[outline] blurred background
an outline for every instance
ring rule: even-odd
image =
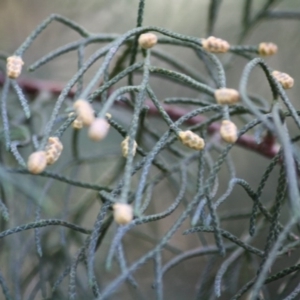
[[[77,22],[93,33],[124,33],[135,26],[138,0],[63,0],[42,1],[38,0],[0,0],[0,52],[13,53],[36,26],[53,13],[60,14]],[[299,106],[300,87],[299,83],[300,73],[299,38],[300,20],[295,19],[291,20],[267,20],[260,22],[243,42],[244,44],[255,45],[263,41],[276,43],[279,49],[278,54],[266,59],[271,68],[288,73],[295,79],[295,87],[287,93],[297,109]],[[205,0],[152,0],[146,2],[144,24],[163,27],[173,31],[201,38],[205,37],[209,2]],[[194,295],[194,290],[205,261],[199,258],[195,258],[170,271],[166,277],[165,299],[188,299]],[[79,39],[78,35],[65,26],[54,22],[44,31],[27,51],[23,59],[27,67],[42,56],[65,44]],[[87,181],[108,180],[103,171],[115,167],[114,156],[120,155],[120,150],[111,150],[114,144],[122,142],[118,134],[110,134],[105,145],[95,146],[81,135],[80,146],[82,153],[112,155],[111,161],[106,159],[92,166],[81,169],[80,175]],[[244,1],[224,0],[221,5],[220,14],[213,34],[234,44],[238,41],[241,28],[242,9]],[[74,51],[54,60],[32,73],[23,71],[23,76],[66,83],[77,70],[77,56]],[[243,178],[256,187],[264,170],[268,164],[269,160],[246,150],[236,147],[232,152],[237,172],[237,177]],[[172,223],[172,217],[158,224],[144,226],[141,231],[126,237],[125,246],[130,248],[128,260],[132,260],[153,247],[151,242],[140,243],[138,249],[133,247],[136,237],[146,232],[151,237],[161,236]],[[162,85],[160,81],[153,79],[153,88],[160,98],[183,95],[187,97],[197,97],[197,93],[189,89],[174,85]],[[172,185],[167,181],[160,184],[155,193],[156,203],[152,210],[160,210],[173,200],[176,192],[172,191]],[[248,90],[271,100],[271,93],[262,72],[258,70],[252,74]],[[250,201],[240,187],[236,187],[229,199],[221,208],[224,212],[241,207],[252,207]],[[159,46],[189,65],[201,70],[203,67],[192,51],[177,47]],[[228,87],[238,88],[241,73],[246,63],[243,58],[235,58],[227,74]],[[199,245],[194,236],[182,237],[180,230],[171,242],[172,246],[185,250]],[[148,265],[136,274],[151,295],[153,265]],[[267,204],[274,199],[277,174],[278,169],[272,175],[263,194],[263,202]],[[239,236],[248,227],[248,222],[242,223],[241,221],[221,224],[225,228]],[[99,208],[99,202],[94,204],[83,219],[82,224],[91,228]],[[300,4],[298,0],[280,1],[274,10],[300,10]],[[95,197],[95,193],[88,196],[77,188],[73,188],[71,193],[74,204],[79,205],[83,199]],[[222,169],[220,175],[220,194],[227,189],[227,169]],[[55,202],[57,191],[65,191],[66,186],[58,182],[55,188],[50,189],[50,198]],[[126,125],[131,114],[115,109],[114,113]],[[98,272],[100,272],[108,249],[103,249],[104,256],[99,257]],[[258,0],[253,1],[254,11],[258,11],[265,1]],[[87,47],[86,58],[98,48],[98,44]],[[63,139],[69,144],[71,134],[69,130]],[[62,160],[67,159],[70,150],[67,145]],[[118,294],[115,299],[134,299],[131,297]],[[96,66],[87,74],[85,84],[96,69]],[[165,128],[157,119],[155,125],[158,130]],[[51,216],[58,215],[58,208],[52,207]],[[164,257],[164,262],[174,255],[167,252]],[[105,241],[106,248],[110,245],[109,235]],[[104,284],[112,278],[101,278]],[[289,216],[286,209],[283,219]],[[144,141],[149,148],[151,142]],[[189,228],[188,221],[183,227]],[[258,241],[257,246],[263,248]],[[191,167],[191,172],[197,170]],[[37,181],[43,184],[47,181]],[[72,250],[75,254],[76,246]],[[224,60],[229,59],[225,55]]]

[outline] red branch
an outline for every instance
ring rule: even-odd
[[[264,156],[270,158],[272,158],[278,153],[279,147],[276,143],[273,137],[268,136],[258,145],[253,136],[249,135],[244,135],[240,137],[236,143],[246,149],[251,150]],[[32,95],[35,95],[41,92],[48,92],[54,96],[58,96],[64,87],[61,83],[43,80],[33,79],[19,78],[18,83],[25,93]],[[187,113],[189,111],[175,106],[167,105],[163,105],[164,108],[169,115],[174,121],[178,119]],[[207,119],[204,116],[198,115],[186,121],[187,124],[192,125],[198,124]],[[146,104],[149,108],[148,114],[155,116],[155,115],[159,115],[159,112],[151,101],[147,101]],[[219,123],[216,122],[211,124],[208,128],[209,133],[213,134],[219,131],[220,127]],[[0,76],[0,85],[3,85],[5,78],[1,73]],[[72,90],[69,94],[69,96],[74,96],[74,91]]]

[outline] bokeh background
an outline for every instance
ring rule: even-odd
[[[13,53],[35,27],[52,13],[60,14],[76,21],[93,33],[123,33],[135,26],[138,0],[54,0],[50,1],[30,0],[0,0],[0,52]],[[279,50],[277,55],[266,60],[273,69],[284,71],[295,78],[295,87],[287,93],[295,106],[299,108],[300,85],[298,84],[300,76],[299,36],[300,20],[263,20],[242,43],[255,45],[262,41],[273,42],[278,45]],[[144,25],[160,26],[184,34],[205,38],[208,6],[209,1],[188,0],[152,0],[146,2]],[[165,299],[188,299],[192,296],[206,259],[195,258],[172,270],[166,277],[168,287],[165,291]],[[120,144],[121,138],[113,132],[101,146],[96,146],[81,136],[80,150],[86,154],[110,154],[111,158],[81,169],[80,176],[84,176],[85,180],[93,182],[109,180],[106,176],[106,171],[117,165],[115,157],[119,157],[120,151],[113,145]],[[61,24],[53,22],[39,37],[25,54],[24,61],[27,66],[56,48],[79,38],[77,34]],[[223,0],[214,34],[235,44],[239,38],[242,6],[245,1]],[[50,62],[33,73],[24,72],[21,76],[61,82],[65,82],[77,71],[76,53],[70,53]],[[247,150],[236,147],[232,153],[235,163],[238,177],[246,179],[252,186],[257,186],[263,171],[268,164],[268,160]],[[132,260],[153,247],[151,239],[162,235],[170,225],[174,219],[171,217],[158,224],[146,226],[126,238],[124,245],[130,249],[127,259]],[[174,85],[161,85],[160,80],[153,80],[153,87],[160,98],[183,95],[187,97],[196,97],[197,93],[189,89]],[[161,183],[156,191],[154,209],[160,210],[173,200],[175,193],[171,183],[166,181]],[[250,207],[252,203],[240,188],[236,186],[229,200],[221,207],[224,212],[234,209]],[[200,69],[204,68],[192,52],[178,47],[159,46],[187,64]],[[271,94],[261,71],[255,71],[251,77],[249,91],[271,99]],[[235,58],[227,75],[228,86],[238,88],[240,76],[246,62],[243,58]],[[50,205],[52,211],[43,213],[54,216],[58,214],[60,197],[56,198],[57,193],[62,192],[67,193],[65,184],[58,183],[49,190],[50,200],[56,205]],[[183,251],[199,245],[199,241],[194,237],[182,237],[180,231],[170,243]],[[149,264],[137,273],[141,283],[148,289],[149,296],[144,299],[153,299],[151,286],[152,282],[153,266]],[[263,194],[263,200],[266,204],[274,199],[277,174],[277,169],[269,181]],[[92,199],[96,196],[92,193],[88,194],[74,187],[71,193],[72,204],[79,207],[83,199]],[[82,221],[85,226],[92,226],[100,204],[91,200],[91,205]],[[224,227],[239,236],[247,228],[248,222],[225,222]],[[285,0],[276,5],[276,10],[300,10],[299,0]],[[110,239],[108,234],[103,251],[97,258],[98,272],[101,271]],[[220,193],[227,188],[227,169],[222,169],[220,175]],[[131,115],[117,109],[113,112],[126,124]],[[136,238],[146,232],[150,240],[139,243],[138,250],[135,246]],[[133,299],[127,290],[125,294],[117,295],[115,299]],[[100,45],[90,45],[86,53],[86,57],[97,49]],[[258,0],[253,1],[255,10],[258,10],[265,1]],[[163,126],[158,120],[154,120],[157,130],[162,130]],[[174,254],[165,252],[164,261],[169,260]],[[85,84],[94,73],[96,66],[87,75]],[[71,134],[69,130],[63,140],[69,143]],[[112,278],[108,276],[100,279],[104,285]],[[67,145],[62,160],[67,159],[69,150]],[[289,217],[287,208],[282,219]],[[144,141],[146,146],[151,147],[151,141]],[[34,209],[34,204],[28,213],[27,218]],[[21,271],[25,273],[28,266],[24,266]],[[44,185],[46,181],[34,181]],[[19,205],[24,209],[26,201]],[[76,244],[71,251],[76,252]],[[59,234],[53,244],[59,240]],[[257,241],[259,248],[263,246]],[[196,170],[191,166],[191,172]],[[184,228],[189,228],[187,222]],[[224,60],[229,59],[225,55]]]

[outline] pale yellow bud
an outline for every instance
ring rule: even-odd
[[[125,225],[132,221],[133,217],[133,210],[131,205],[124,203],[115,203],[113,206],[113,214],[115,222],[120,225]]]
[[[77,117],[72,123],[72,127],[77,130],[81,129],[83,126],[83,124],[79,117]],[[68,116],[70,117],[74,115],[74,114],[72,111]]]
[[[11,56],[7,58],[7,63],[6,68],[7,76],[12,79],[15,79],[19,77],[21,73],[22,69],[22,66],[25,64],[20,56]]]
[[[128,144],[129,146],[129,138],[128,136],[122,141],[121,145],[122,153],[125,158],[128,156],[129,149]],[[133,156],[135,156],[137,147],[137,145],[136,141],[134,141],[133,148]]]
[[[238,133],[236,125],[232,122],[228,120],[223,120],[221,126],[220,130],[220,134],[223,140],[228,143],[235,143],[238,137]]]
[[[95,119],[94,112],[94,111],[90,103],[87,101],[83,99],[78,99],[80,100],[75,101],[73,105],[78,117],[82,122],[84,126],[90,126],[94,120]]]
[[[201,40],[202,46],[206,51],[214,53],[226,53],[230,49],[230,45],[227,41],[211,36],[206,39]]]
[[[27,167],[30,173],[34,174],[38,174],[42,172],[43,172],[47,165],[46,151],[38,151],[37,152],[33,152],[28,158],[27,165]]]
[[[273,71],[272,74],[273,77],[281,84],[284,89],[288,89],[292,88],[294,84],[294,80],[291,76],[286,73],[281,72],[277,71]]]
[[[60,156],[63,149],[63,146],[58,137],[49,137],[48,142],[45,148],[46,156],[47,160],[47,164],[50,165],[56,162]]]
[[[139,37],[138,42],[141,48],[146,49],[147,49],[151,48],[157,44],[157,36],[155,34],[151,33],[144,33],[146,34],[141,34]]]
[[[214,96],[218,104],[223,105],[229,105],[234,104],[238,102],[240,98],[238,90],[225,88],[221,88],[216,90],[215,91]]]
[[[77,117],[72,123],[72,126],[73,128],[78,130],[82,128],[83,127],[83,123],[81,119]]]
[[[91,140],[95,141],[99,141],[105,138],[109,130],[110,126],[106,119],[102,118],[96,118],[90,126],[88,131],[88,135]]]
[[[192,149],[196,150],[200,150],[204,149],[205,145],[203,138],[202,138],[196,134],[191,131],[187,130],[189,131],[180,131],[179,134],[179,138],[182,143],[186,146]]]
[[[258,51],[259,55],[264,56],[270,56],[276,54],[278,49],[277,45],[273,43],[268,43],[262,42],[264,43],[260,43],[258,47]]]

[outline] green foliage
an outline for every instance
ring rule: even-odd
[[[171,269],[192,258],[206,256],[193,267],[200,273],[200,279],[193,294],[195,299],[240,299],[247,292],[250,299],[275,299],[275,294],[267,284],[280,279],[281,286],[276,295],[277,299],[297,299],[300,293],[298,282],[300,265],[293,257],[283,262],[281,258],[300,245],[299,238],[296,233],[300,215],[298,177],[300,166],[297,144],[299,136],[292,137],[286,119],[300,128],[299,112],[295,109],[280,81],[272,75],[272,70],[265,60],[257,56],[261,54],[260,45],[242,45],[250,32],[260,21],[277,18],[297,18],[300,12],[273,11],[278,0],[266,0],[259,11],[254,12],[252,0],[244,0],[240,35],[238,45],[231,45],[226,54],[217,55],[204,38],[188,36],[153,26],[143,27],[145,1],[139,0],[136,27],[123,34],[94,34],[62,16],[52,15],[36,28],[13,55],[22,57],[37,37],[54,21],[60,22],[79,34],[82,38],[53,51],[32,64],[28,69],[32,72],[59,56],[78,51],[78,71],[59,92],[54,87],[45,89],[53,94],[43,94],[44,86],[38,87],[38,81],[31,83],[6,77],[2,88],[1,103],[2,124],[1,131],[0,203],[1,219],[1,264],[0,283],[5,299],[113,299],[146,299],[150,273],[153,284],[150,299],[170,299],[173,286],[165,278]],[[108,136],[96,146],[88,141],[85,129],[75,130],[71,126],[77,116],[72,103],[79,99],[85,99],[92,105],[97,118],[105,119],[111,126]],[[271,159],[263,174],[258,174],[259,186],[252,186],[241,175],[237,176],[231,150],[239,146],[245,146]],[[27,168],[27,158],[32,151],[44,151],[48,138],[54,136],[60,139],[64,146],[62,157],[49,169],[33,176]],[[238,85],[239,103],[220,104],[215,92],[226,87],[228,70],[234,66],[236,56],[246,60]],[[179,96],[160,101],[151,81],[156,77],[161,81],[190,88],[199,94],[195,98]],[[159,48],[161,44],[190,49],[206,69],[202,72]],[[250,77],[256,69],[262,70],[272,94],[272,100],[248,92]],[[234,120],[239,129],[236,143],[226,143],[220,139],[220,124],[224,120]],[[129,204],[133,209],[134,218],[127,224],[118,226],[114,219],[114,203]],[[237,185],[251,205],[251,209],[238,207],[229,211],[223,209]],[[206,38],[214,33],[215,24],[222,9],[222,0],[210,0]],[[159,34],[157,45],[150,49],[140,49],[139,36],[150,31]],[[274,199],[265,201],[263,192],[270,177],[278,172]],[[84,83],[85,73],[101,59],[101,64],[90,81]],[[201,138],[206,142],[203,150],[187,149],[186,145]],[[120,137],[129,137],[127,158],[121,156]],[[85,48],[92,43],[102,46],[85,61]],[[225,192],[219,188],[219,173],[226,170],[226,188]],[[235,222],[242,228],[249,222],[248,232],[236,232],[229,222]],[[168,200],[158,196],[162,187],[172,195]],[[180,247],[175,247],[172,242],[183,233],[188,236],[181,239]],[[183,273],[175,275],[188,286],[188,280]],[[182,139],[182,133],[188,130],[195,134],[188,133],[190,140]],[[195,248],[183,245],[187,240],[199,245]],[[159,230],[155,239],[151,233],[156,225]],[[154,261],[154,269],[149,271],[148,261]],[[285,218],[282,212],[288,209],[289,218]],[[158,60],[165,64],[153,65]],[[275,271],[269,272],[272,266],[276,266]],[[151,249],[144,245],[151,242]]]

